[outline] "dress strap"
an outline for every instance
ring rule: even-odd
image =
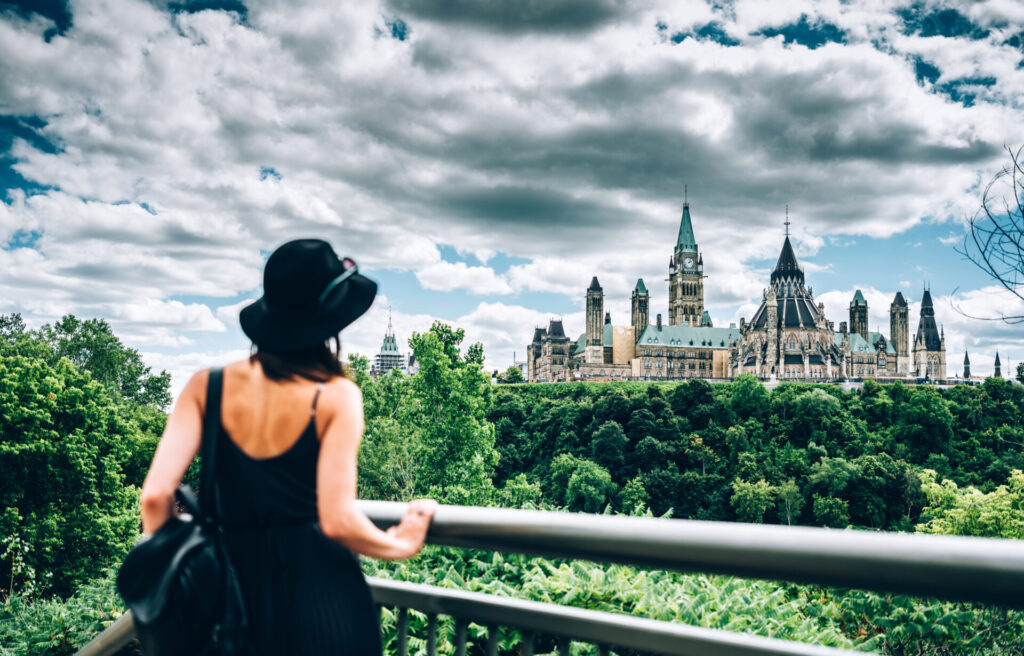
[[[324,383],[319,383],[316,388],[311,407],[311,417],[315,417],[317,405],[320,394],[324,387]]]

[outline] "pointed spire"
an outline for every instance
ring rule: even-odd
[[[892,303],[892,307],[907,307],[907,303],[904,297],[900,291],[898,291]]]
[[[389,303],[388,310],[389,314],[388,323],[386,334],[386,336],[394,337],[394,334],[392,322],[392,307]]]
[[[684,203],[677,240],[676,251],[682,250],[696,252],[697,248],[693,231],[688,202]]]
[[[968,352],[965,349],[964,365],[969,365],[970,363]]]
[[[866,306],[867,304],[866,300],[862,294],[861,290],[857,289],[850,306]]]
[[[995,357],[995,365],[998,366],[1001,364],[999,355],[997,350]]]
[[[787,277],[796,277],[799,281],[803,282],[803,273],[798,264],[790,239],[786,236],[781,253],[771,277],[773,283],[780,279]]]
[[[601,287],[596,276],[593,276],[592,280],[589,287],[588,286],[588,291],[602,291]]]
[[[647,290],[641,277],[637,281],[634,291],[639,294],[648,294]]]

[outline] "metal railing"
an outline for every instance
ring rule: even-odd
[[[441,506],[432,521],[427,541],[434,544],[669,569],[839,586],[1024,608],[1024,541],[777,526],[455,506]],[[848,653],[840,650],[616,614],[381,579],[369,579],[377,604],[398,607],[397,649],[404,656],[407,643],[408,608],[428,615],[428,654],[436,654],[437,616],[448,615],[456,618],[456,654],[465,654],[467,626],[470,622],[489,627],[486,654],[497,653],[497,625],[517,628],[523,633],[522,654],[532,654],[534,634],[555,637],[560,655],[568,653],[569,639],[601,645],[600,653],[607,653],[607,645],[649,652],[695,656],[762,656],[782,654],[832,656]],[[129,642],[134,632],[128,613],[81,650],[79,656],[109,656]],[[397,523],[407,507],[404,503],[361,501],[360,508],[381,528]]]

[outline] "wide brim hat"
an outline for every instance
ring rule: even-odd
[[[359,273],[356,263],[351,258],[339,258],[328,243],[319,239],[301,239],[288,242],[274,251],[268,259],[264,271],[264,295],[240,311],[240,323],[244,333],[261,349],[284,352],[309,348],[325,342],[366,312],[372,304],[377,292],[377,283]]]

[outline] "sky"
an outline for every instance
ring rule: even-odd
[[[967,348],[975,375],[990,373],[997,349],[1004,365],[1024,359],[1024,327],[981,318],[1024,312],[1023,306],[956,251],[986,183],[1010,161],[1007,150],[1024,144],[1024,5],[1013,0],[973,2],[829,2],[569,0],[511,3],[495,0],[371,0],[355,3],[246,0],[160,1],[0,1],[0,313],[18,312],[33,327],[66,315],[102,318],[156,370],[169,370],[176,390],[199,368],[245,356],[251,346],[238,327],[238,310],[261,295],[262,264],[275,247],[296,237],[323,237],[381,285],[374,307],[341,335],[345,350],[372,356],[380,347],[390,312],[403,351],[411,334],[441,320],[465,329],[468,342],[483,342],[487,367],[503,369],[522,356],[535,328],[559,316],[572,336],[584,332],[585,287],[598,275],[614,324],[629,324],[629,294],[641,276],[651,294],[651,315],[667,313],[667,272],[686,192],[705,267],[705,302],[717,326],[752,317],[782,244],[787,210],[798,258],[830,321],[846,321],[852,292],[861,288],[869,304],[871,328],[888,333],[888,305],[898,290],[911,302],[911,332],[916,331],[922,290],[929,285],[947,341],[948,373],[958,373]]]

